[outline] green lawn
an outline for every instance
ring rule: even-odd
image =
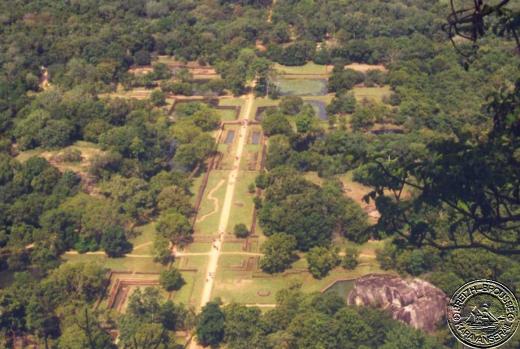
[[[280,99],[273,100],[273,99],[262,97],[258,98],[255,98],[253,106],[255,109],[259,107],[270,106],[276,106],[280,103]]]
[[[238,106],[242,107],[244,105],[245,101],[245,99],[241,98],[234,97],[230,98],[220,98],[219,101],[219,106]]]
[[[236,119],[236,114],[234,110],[226,109],[216,109],[216,110],[220,117],[221,121],[231,121]]]
[[[209,242],[193,242],[186,246],[185,250],[186,252],[195,253],[203,253],[210,252],[212,244]]]
[[[217,234],[217,230],[226,189],[227,182],[229,171],[213,170],[209,177],[208,184],[204,193],[203,199],[197,216],[197,220],[201,219],[202,217],[206,215],[204,219],[195,223],[195,234],[202,234],[206,235]],[[218,207],[216,200],[211,200],[212,197],[218,200]]]
[[[197,271],[181,271],[186,284],[182,288],[173,295],[173,300],[177,303],[181,303],[198,308],[200,304],[200,300],[205,281],[205,276],[208,260],[208,256],[191,256],[185,257],[178,258],[175,262],[175,266],[182,269],[197,269]]]
[[[218,144],[218,151],[223,155],[220,161],[219,165],[219,169],[221,170],[225,170],[230,171],[233,167],[234,161],[234,157],[236,153],[236,143],[234,142],[230,144],[224,144],[222,143]],[[236,137],[236,132],[235,135]]]
[[[327,93],[327,94],[319,96],[302,96],[302,98],[304,101],[309,100],[315,100],[324,102],[327,105],[331,102],[335,95],[332,93]]]
[[[262,146],[261,144],[245,144],[244,149],[240,163],[240,169],[243,170],[255,170],[257,165],[260,161]]]
[[[194,204],[204,177],[205,175],[205,173],[200,173],[200,174],[192,179],[192,183],[190,189],[191,195],[192,193],[191,200],[192,204]]]
[[[154,262],[152,257],[133,257],[113,258],[109,258],[103,255],[97,255],[80,254],[76,255],[65,255],[62,257],[65,262],[100,262],[107,268],[117,271],[125,271],[148,272],[159,272],[167,268],[162,265]]]
[[[291,282],[301,282],[303,292],[319,292],[337,280],[354,279],[370,273],[377,273],[382,272],[375,258],[375,250],[383,245],[384,241],[370,241],[361,245],[357,245],[340,238],[333,244],[343,250],[348,246],[355,246],[360,250],[359,265],[355,270],[348,270],[338,267],[333,270],[325,277],[321,279],[315,279],[306,271],[307,263],[303,253],[300,257],[285,274],[279,274],[271,275],[263,273],[259,270],[254,271],[236,270],[241,265],[250,257],[242,255],[221,255],[214,293],[214,297],[221,297],[224,302],[255,303],[275,303],[276,292],[287,287]],[[224,251],[231,250],[240,251],[240,244],[228,244],[224,243]],[[270,292],[270,296],[258,296],[258,292]]]
[[[325,278],[317,280],[313,278],[308,272],[299,270],[294,268],[289,270],[289,273],[285,275],[281,274],[271,275],[260,273],[254,273],[256,275],[265,277],[253,277],[253,272],[243,270],[231,270],[230,267],[239,265],[248,257],[222,255],[219,261],[219,269],[213,294],[214,297],[220,297],[224,303],[234,302],[251,304],[258,303],[270,304],[275,303],[275,296],[277,292],[287,287],[294,282],[301,282],[303,292],[319,292],[336,280],[341,279],[354,279],[367,274],[382,271],[373,263],[361,263],[356,269],[351,271],[338,267],[331,271]],[[305,266],[305,260],[302,259],[294,265],[300,268]],[[263,293],[269,292],[269,295],[259,297],[258,292]]]
[[[321,74],[325,75],[329,73],[326,65],[319,65],[312,62],[309,62],[304,65],[300,66],[286,66],[276,63],[274,66],[275,70],[280,74],[284,75],[305,74],[313,75],[317,74]]]
[[[323,184],[324,179],[318,176],[318,173],[315,171],[308,171],[310,172],[305,172],[304,175],[305,179],[311,182],[320,186]]]
[[[391,91],[390,86],[384,86],[382,87],[354,87],[353,90],[356,99],[360,100],[367,99],[380,102],[386,96],[390,96]]]
[[[225,241],[225,242],[222,249],[223,252],[247,252],[243,250],[243,247],[245,240],[244,238],[244,242],[233,242]],[[246,251],[254,253],[259,252],[259,244],[258,239],[254,239],[250,241],[251,246],[250,251]]]
[[[40,148],[23,151],[18,154],[16,158],[18,161],[23,162],[27,161],[30,158],[36,156],[41,156],[47,158],[49,158],[67,149],[75,149],[80,151],[83,158],[82,162],[72,163],[68,163],[64,162],[63,166],[76,167],[80,168],[82,164],[91,159],[102,152],[100,146],[94,143],[83,141],[78,141],[73,144],[67,147],[62,148],[55,150],[47,150]]]
[[[327,79],[290,79],[281,77],[276,80],[275,84],[279,87],[281,96],[319,96],[327,94]]]
[[[204,275],[200,273],[190,272],[181,272],[182,276],[186,283],[182,288],[174,293],[172,300],[176,303],[181,303],[189,306],[198,307],[200,300],[200,292],[204,284]]]
[[[375,207],[373,201],[371,201],[370,205],[365,202],[364,197],[373,189],[353,180],[353,170],[338,176],[336,178],[340,180],[343,184],[344,191],[345,195],[355,201],[360,207],[364,209],[368,207],[368,206]],[[318,176],[317,172],[313,171],[304,173],[304,177],[311,182],[318,185],[322,185],[324,179]],[[373,224],[377,223],[377,218],[369,217],[369,222]]]
[[[44,150],[40,148],[36,148],[38,149],[33,149],[20,152],[16,157],[16,161],[17,160],[22,163],[26,161],[30,158],[32,157],[39,156],[44,152]]]
[[[155,226],[155,222],[152,222],[145,225],[137,227],[135,230],[137,235],[129,240],[133,244],[133,248],[132,253],[135,254],[153,254],[153,242],[155,238],[156,233]]]
[[[249,228],[251,224],[253,211],[253,200],[254,194],[250,194],[248,191],[249,184],[254,182],[257,172],[244,171],[240,171],[236,183],[232,206],[228,223],[227,230],[228,232],[232,232],[235,225],[243,222]]]

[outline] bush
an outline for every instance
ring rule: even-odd
[[[430,282],[444,291],[447,295],[451,296],[465,281],[453,272],[449,271],[441,271],[439,272],[433,272],[426,276],[426,279]]]
[[[255,183],[257,187],[261,189],[265,189],[267,186],[268,182],[267,175],[264,173],[260,173],[255,179]]]
[[[226,85],[225,81],[221,79],[214,79],[212,80],[211,80],[206,84],[209,90],[214,93],[218,95],[220,95],[224,94]]]
[[[110,174],[118,171],[121,167],[123,159],[121,155],[117,152],[111,152],[107,153],[101,154],[93,158],[89,169],[89,173],[97,178],[102,178],[109,177]]]
[[[390,95],[388,103],[393,106],[397,106],[401,103],[401,99],[399,95],[397,93],[393,92]]]
[[[261,209],[262,205],[262,199],[259,197],[254,197],[253,200],[254,206],[256,210],[257,210]]]
[[[168,93],[172,93],[176,95],[180,95],[191,96],[193,93],[193,87],[191,83],[187,82],[166,82],[161,85],[161,90]]]
[[[79,253],[83,253],[91,251],[96,251],[99,249],[99,245],[93,237],[80,237],[76,243],[74,245],[74,249]]]
[[[396,245],[390,241],[386,241],[382,249],[376,249],[376,259],[380,265],[383,270],[387,270],[395,268],[396,264],[396,259],[399,251]]]
[[[410,274],[414,276],[417,276],[433,269],[435,266],[440,264],[440,258],[437,253],[437,252],[432,249],[426,248],[421,249],[409,250],[404,251],[397,256],[396,261],[396,267],[399,272],[405,272]]]
[[[340,261],[337,249],[331,249],[324,247],[318,246],[310,249],[306,256],[308,264],[309,271],[315,278],[319,279],[327,275],[329,272],[331,270],[338,265]]]
[[[346,269],[351,270],[355,269],[359,263],[358,259],[359,253],[359,251],[355,248],[346,248],[346,253],[341,263],[342,267]]]
[[[241,223],[240,224],[236,224],[234,227],[234,233],[236,237],[241,238],[246,238],[249,234],[250,233],[245,224]]]
[[[156,236],[153,243],[154,261],[162,264],[166,265],[172,261],[173,257],[169,248],[169,240],[161,236]]]
[[[109,257],[120,257],[132,250],[132,244],[127,241],[124,230],[120,227],[109,227],[103,234],[101,241],[101,246]]]
[[[60,162],[78,162],[82,160],[81,152],[80,150],[73,148],[69,148],[65,149],[54,157],[54,160]]]
[[[346,69],[344,70],[335,68],[332,75],[329,79],[328,87],[330,92],[338,92],[352,89],[355,85],[364,82],[366,76],[362,73],[351,69]]]
[[[166,64],[162,63],[157,63],[153,64],[153,77],[156,79],[167,79],[171,78],[172,74],[170,70]]]
[[[357,102],[353,93],[349,92],[350,93],[343,93],[337,94],[337,96],[333,98],[331,102],[327,107],[327,114],[336,114],[353,113],[355,110]]]
[[[297,258],[296,254],[293,252],[296,250],[297,244],[296,238],[293,236],[281,233],[271,235],[268,240],[264,242],[261,249],[264,254],[259,263],[260,267],[264,272],[273,273],[281,272],[288,268]]]
[[[220,309],[220,305],[219,301],[213,301],[208,303],[203,307],[201,312],[198,316],[197,321],[196,332],[197,342],[205,347],[209,346],[216,349],[224,339],[225,331],[225,313]]]
[[[175,268],[171,268],[170,270],[165,270],[161,272],[159,277],[159,281],[161,285],[165,290],[169,292],[179,290],[185,283],[185,282],[179,270]]]
[[[149,52],[145,50],[139,50],[141,51],[137,51],[134,55],[134,61],[137,65],[141,66],[148,65],[151,63],[151,56]]]
[[[292,133],[292,128],[288,120],[283,113],[278,110],[272,112],[270,111],[267,112],[262,121],[262,127],[264,132],[267,136],[271,136],[276,134],[280,134],[291,135]]]
[[[153,105],[156,106],[162,106],[166,104],[166,96],[164,92],[160,90],[154,90],[151,94],[150,96],[150,100]]]
[[[83,139],[91,142],[98,143],[99,139],[99,136],[107,131],[112,127],[107,121],[100,119],[94,119],[85,125],[83,129]]]
[[[284,114],[290,115],[294,115],[298,114],[301,110],[303,106],[303,100],[301,97],[295,96],[287,96],[282,98],[279,106],[281,110]]]
[[[313,58],[315,51],[315,46],[312,42],[304,41],[300,41],[292,44],[288,46],[283,48],[281,54],[280,59],[280,63],[286,65],[291,66],[295,66],[304,65],[308,61]]]

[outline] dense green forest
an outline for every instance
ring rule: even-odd
[[[343,299],[331,294],[306,295],[301,292],[298,285],[292,285],[290,288],[277,294],[277,308],[262,314],[258,308],[251,308],[236,304],[232,304],[221,307],[218,300],[210,303],[202,310],[197,328],[197,337],[203,339],[203,344],[215,346],[224,343],[230,348],[244,349],[249,348],[380,348],[388,349],[395,348],[410,348],[439,349],[444,347],[434,339],[391,319],[386,313],[370,308],[360,308],[346,306]]]
[[[295,259],[296,252],[305,250],[318,278],[339,262],[330,243],[334,233],[358,243],[385,237],[387,243],[377,256],[382,268],[427,279],[450,294],[465,281],[486,277],[506,283],[520,297],[520,60],[514,31],[519,25],[518,5],[507,4],[511,23],[491,12],[484,24],[487,33],[474,38],[479,48],[461,38],[456,45],[472,48],[470,57],[464,55],[451,44],[445,28],[450,10],[446,1],[409,0],[279,0],[116,0],[0,1],[0,271],[14,273],[9,286],[0,290],[0,347],[11,348],[16,335],[32,334],[49,348],[114,348],[107,328],[119,328],[122,348],[174,348],[175,331],[196,329],[198,339],[215,346],[224,343],[229,348],[438,348],[455,345],[449,334],[440,332],[435,338],[405,327],[374,310],[353,308],[327,295],[303,295],[296,286],[279,294],[276,309],[265,312],[234,304],[209,303],[198,316],[184,306],[163,301],[152,289],[132,295],[127,313],[118,318],[92,310],[106,286],[106,271],[99,265],[61,263],[62,253],[72,249],[81,252],[104,250],[112,258],[129,252],[135,227],[157,219],[157,261],[168,264],[168,243],[182,244],[191,241],[191,173],[202,167],[215,148],[211,132],[218,127],[218,118],[204,107],[181,110],[181,118],[173,121],[161,107],[165,96],[158,91],[149,101],[103,97],[122,86],[146,86],[151,81],[141,81],[127,71],[132,67],[149,65],[157,55],[170,55],[179,60],[213,65],[222,77],[204,87],[217,94],[243,94],[250,79],[257,78],[257,94],[277,97],[271,82],[274,63],[295,67],[309,62],[334,65],[327,87],[335,96],[327,107],[330,118],[328,128],[316,122],[314,113],[299,98],[283,97],[279,107],[268,111],[261,124],[270,139],[265,172],[255,180],[264,195],[255,201],[261,227],[269,238],[263,248],[262,270],[272,273],[285,270]],[[81,141],[91,142],[102,150],[84,178],[71,171],[62,172],[42,157],[33,157],[23,162],[14,158],[22,152],[37,149],[58,150]],[[344,196],[336,176],[352,170],[354,179],[372,189],[365,200],[374,202],[382,217],[372,226],[360,207]],[[368,86],[390,85],[391,94],[380,103],[355,100],[351,89],[361,82]],[[385,65],[385,71],[360,73],[344,67],[351,62]],[[183,81],[162,87],[163,92],[193,95],[193,86]],[[314,170],[325,181],[320,187],[306,179],[303,173]],[[380,134],[370,131],[381,123],[394,126],[399,132]],[[51,89],[41,88],[44,71],[49,73]],[[157,80],[167,74],[161,65],[153,65]],[[330,260],[313,261],[312,255],[331,255]],[[67,151],[61,155],[73,159],[78,155]],[[507,345],[517,347],[519,335]],[[84,185],[84,181],[95,184],[95,191]]]

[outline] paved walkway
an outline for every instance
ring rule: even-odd
[[[207,304],[211,299],[211,294],[213,289],[215,276],[217,271],[218,263],[225,237],[225,233],[227,228],[232,205],[236,182],[239,172],[240,162],[247,138],[248,122],[251,118],[253,110],[254,98],[254,93],[252,92],[246,96],[246,102],[243,113],[241,118],[242,124],[238,132],[239,137],[235,155],[232,167],[228,177],[226,191],[218,227],[219,238],[213,244],[209,257],[206,274],[205,275],[206,279],[202,293],[200,305],[201,308]],[[196,342],[196,340],[192,340],[189,347],[191,349],[196,349],[201,348]]]
[[[225,232],[227,228],[235,189],[236,181],[238,176],[240,160],[242,155],[247,137],[247,122],[244,122],[239,130],[239,137],[232,169],[229,174],[226,190],[218,228],[220,239],[217,239],[211,252],[209,258],[206,276],[207,277],[202,294],[200,306],[202,307],[211,300],[211,292],[213,288],[214,280],[214,276],[216,272],[221,251],[225,236]],[[245,108],[243,115],[243,120],[248,120],[252,112],[254,99],[254,94],[250,93],[247,97]]]
[[[263,253],[251,252],[234,251],[230,251],[222,252],[221,250],[220,254],[223,255],[254,256],[263,256]],[[206,256],[210,255],[214,252],[213,251],[211,252],[175,252],[174,255],[176,257],[180,257],[199,256]]]

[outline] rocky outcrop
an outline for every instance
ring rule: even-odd
[[[394,319],[399,320],[416,328],[427,332],[431,332],[435,330],[438,323],[445,317],[446,305],[448,300],[444,292],[426,281],[415,278],[415,279],[406,280],[400,277],[392,275],[372,274],[359,278],[354,283],[354,287],[348,295],[348,304],[362,306],[373,306],[379,308],[388,310]]]

